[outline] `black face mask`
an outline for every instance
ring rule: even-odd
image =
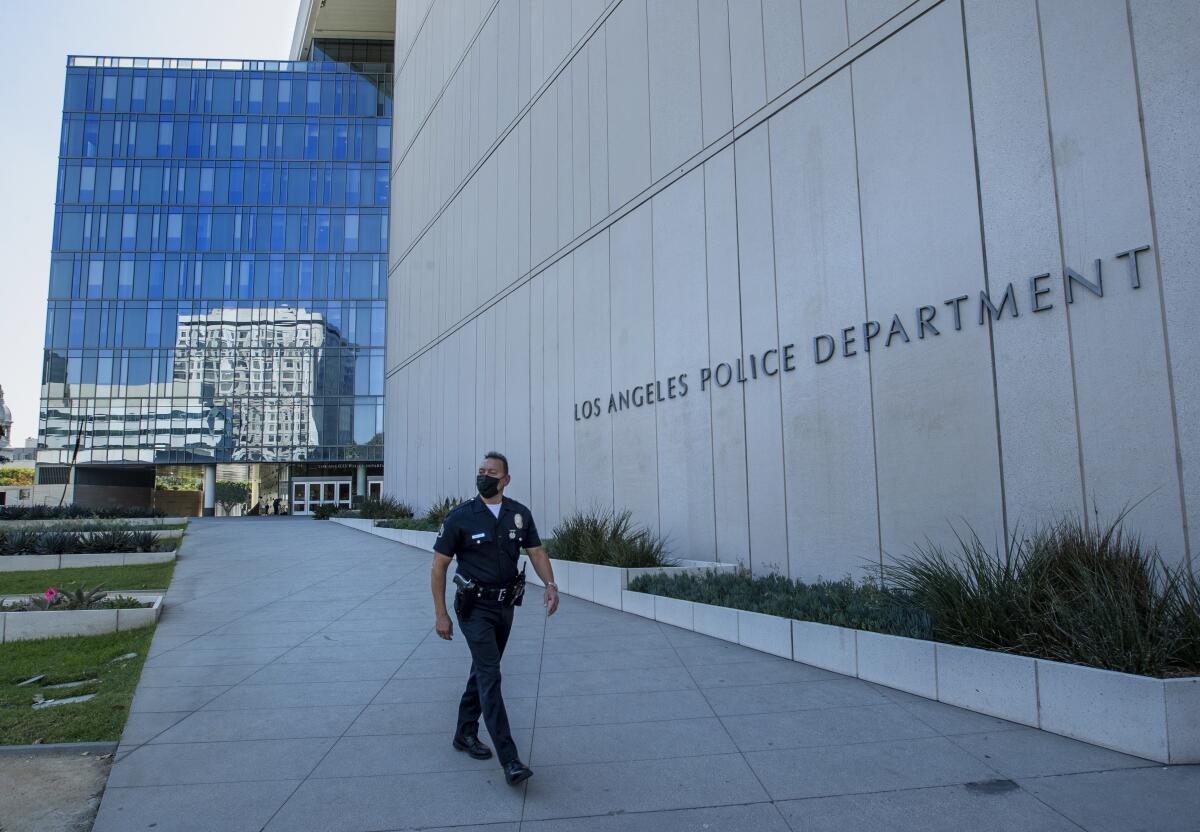
[[[484,498],[490,498],[495,496],[499,490],[500,479],[489,475],[479,474],[476,479],[476,485],[480,495]]]

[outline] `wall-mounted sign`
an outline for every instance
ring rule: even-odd
[[[1025,314],[1038,314],[1056,309],[1053,275],[1049,271],[1029,277],[1023,284],[1009,282],[1000,293],[980,291],[976,297],[966,293],[935,304],[918,305],[911,313],[897,313],[889,320],[867,320],[814,336],[803,351],[795,342],[680,373],[608,393],[607,400],[599,396],[574,403],[574,417],[577,422],[684,397],[694,388],[702,392],[795,371],[801,359],[819,365],[938,336],[949,331],[962,331],[965,327],[989,325]],[[1067,266],[1061,276],[1062,298],[1066,305],[1074,304],[1079,291],[1104,298],[1103,260],[1095,259],[1094,272],[1090,277]],[[1117,253],[1114,258],[1124,263],[1131,289],[1141,289],[1140,256],[1151,250],[1145,245]]]

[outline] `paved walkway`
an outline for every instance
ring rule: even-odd
[[[98,832],[156,830],[329,832],[453,827],[504,832],[604,832],[710,830],[822,832],[826,830],[1193,830],[1200,827],[1200,767],[1169,768],[790,662],[567,597],[553,619],[543,617],[538,592],[519,613],[504,664],[504,687],[518,745],[536,775],[523,788],[508,788],[495,761],[476,762],[449,748],[457,701],[470,662],[461,635],[448,644],[432,634],[428,555],[348,528],[304,518],[265,518],[193,522],[94,829]]]

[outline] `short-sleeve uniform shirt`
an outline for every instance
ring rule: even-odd
[[[506,497],[502,499],[500,514],[496,518],[480,497],[475,497],[452,510],[445,519],[434,545],[434,552],[458,559],[458,573],[485,586],[502,586],[508,584],[517,577],[517,565],[521,548],[534,548],[542,545],[532,514],[523,504]]]

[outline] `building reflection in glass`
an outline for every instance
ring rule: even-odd
[[[381,463],[389,160],[392,76],[390,43],[374,42],[368,47],[340,42],[315,51],[312,62],[242,62],[153,59],[71,58],[68,65],[60,151],[43,378],[38,464],[334,463]]]

